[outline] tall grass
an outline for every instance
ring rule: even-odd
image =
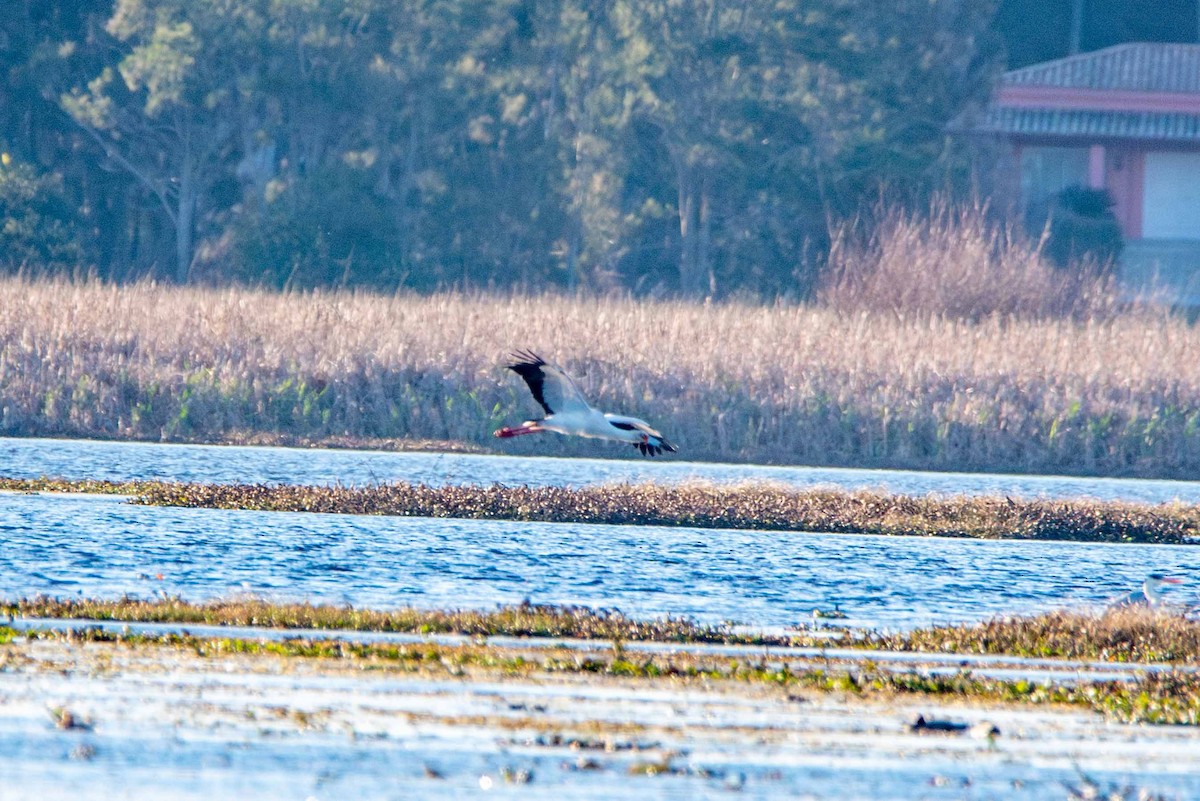
[[[1112,272],[1095,263],[1083,262],[1062,270],[1042,258],[1041,242],[1032,242],[1009,224],[989,217],[986,208],[935,201],[927,212],[918,213],[893,207],[880,210],[878,220],[870,224],[851,221],[836,229],[824,279],[818,291],[820,303],[843,311],[889,312],[901,315],[977,320],[990,316],[1031,319],[1066,318],[1080,320],[1108,318],[1122,311],[1120,292]]]
[[[528,346],[571,372],[596,406],[645,417],[680,446],[680,456],[695,459],[951,469],[1192,476],[1200,470],[1200,334],[1180,320],[1140,314],[1097,315],[1080,318],[912,315],[798,305],[699,304],[607,298],[441,295],[384,297],[344,292],[274,294],[254,290],[105,285],[0,279],[0,430],[7,434],[225,441],[260,435],[295,440],[338,438],[415,438],[464,442],[504,452],[633,456],[628,446],[545,435],[498,442],[489,436],[494,427],[538,414],[522,383],[502,367],[510,350]]]

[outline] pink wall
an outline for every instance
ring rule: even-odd
[[[997,100],[1000,105],[1017,108],[1042,108],[1092,110],[1200,113],[1200,94],[1187,93],[1147,92],[1124,90],[1105,90],[1016,85],[1000,87],[997,93]]]
[[[1144,151],[1134,146],[1108,147],[1106,155],[1106,176],[1105,185],[1115,201],[1113,209],[1124,235],[1128,239],[1136,239],[1142,237],[1142,226],[1144,158]]]

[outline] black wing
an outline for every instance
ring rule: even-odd
[[[521,376],[528,386],[534,398],[542,407],[548,415],[574,411],[586,411],[589,405],[570,377],[531,351],[527,350],[515,352],[512,357],[518,361],[506,366]]]
[[[513,353],[513,358],[519,360],[506,366],[507,368],[517,373],[527,384],[535,400],[540,404],[547,414],[553,414],[554,410],[546,403],[543,392],[544,384],[544,377],[543,368],[547,365],[543,359],[530,351],[518,352]]]

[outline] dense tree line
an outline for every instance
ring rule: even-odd
[[[0,261],[7,270],[90,270],[110,279],[233,280],[276,286],[559,286],[707,295],[742,290],[768,294],[807,292],[832,220],[888,197],[914,199],[936,189],[966,185],[967,160],[944,131],[947,120],[985,97],[1004,59],[992,0],[535,0],[14,0],[0,18],[0,245]]]

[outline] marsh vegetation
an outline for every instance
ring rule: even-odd
[[[985,654],[1056,659],[1147,663],[1200,664],[1200,621],[1181,615],[1180,610],[1132,608],[1104,612],[1059,610],[1037,615],[996,618],[976,623],[918,628],[900,633],[828,627],[801,621],[785,635],[756,632],[730,624],[703,625],[687,618],[634,619],[617,610],[525,602],[486,610],[400,608],[391,610],[372,610],[343,605],[274,602],[255,597],[231,598],[196,604],[177,597],[160,598],[76,599],[39,596],[0,602],[0,611],[11,617],[258,627],[272,629],[300,629],[574,639],[624,642],[697,643],[786,647],[837,647],[943,654]]]
[[[292,637],[281,639],[199,636],[184,631],[160,634],[112,631],[83,626],[62,630],[0,627],[0,650],[6,660],[19,657],[22,641],[66,640],[76,644],[107,643],[127,648],[182,650],[208,659],[253,656],[351,661],[361,670],[396,670],[475,678],[488,674],[524,678],[562,673],[614,677],[639,681],[680,681],[749,683],[797,691],[830,692],[862,700],[926,697],[982,704],[1075,706],[1095,710],[1123,723],[1200,724],[1200,674],[1189,672],[1144,673],[1127,680],[1100,680],[1073,673],[1071,681],[992,678],[974,675],[967,669],[949,673],[912,669],[890,670],[868,661],[851,668],[831,663],[816,668],[783,647],[752,655],[709,654],[699,651],[631,652],[616,638],[611,649],[582,651],[550,645],[533,649],[484,642],[450,643],[357,642],[349,639]],[[178,601],[148,605],[132,602],[55,602],[39,599],[5,604],[11,613],[78,616],[85,613],[104,619],[144,619],[155,614],[159,619],[245,619],[246,613],[296,621],[296,608],[273,609],[233,603],[196,610]],[[404,617],[354,615],[344,609],[340,619],[370,626],[389,625]],[[521,633],[505,630],[503,622],[515,610],[504,610],[484,625],[494,633]],[[668,627],[667,639],[686,642],[685,627]],[[612,629],[584,627],[575,632],[606,638]],[[441,613],[424,619],[469,620],[460,613]],[[588,620],[587,610],[566,610],[567,617]],[[473,618],[477,623],[490,620],[484,615]],[[642,631],[655,633],[655,623]]]
[[[911,292],[888,308],[847,298],[878,296],[879,280],[845,268],[838,304],[708,304],[601,297],[442,294],[381,296],[339,291],[298,293],[5,279],[0,284],[0,432],[7,434],[211,442],[267,442],[404,447],[404,443],[493,448],[492,430],[532,413],[524,388],[501,368],[510,349],[531,346],[575,375],[593,404],[654,420],[688,459],[876,467],[1182,477],[1195,475],[1200,460],[1200,332],[1172,316],[1085,303],[1081,314],[1054,315],[974,302],[972,317],[945,313]],[[910,224],[886,243],[864,244],[867,263],[910,265],[913,286],[1004,284],[985,263],[975,277],[954,276],[948,253],[950,234],[930,244]],[[616,455],[602,444],[548,438],[536,443],[503,443],[505,453]],[[1033,297],[1050,298],[1042,280],[1027,277]],[[927,264],[911,268],[918,248],[925,248]]]
[[[579,523],[918,536],[1190,544],[1200,538],[1200,508],[1179,503],[1158,505],[1087,500],[1017,500],[1007,497],[913,497],[879,492],[832,489],[799,489],[773,484],[723,485],[699,482],[677,485],[646,483],[567,487],[448,485],[392,483],[359,487],[327,486],[207,484],[147,481],[123,482],[0,478],[0,489],[15,491],[85,492],[128,495],[134,504],[199,508]]]

